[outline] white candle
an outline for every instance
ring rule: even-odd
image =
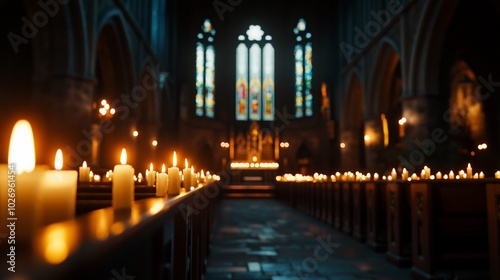
[[[151,161],[150,165],[150,169],[148,170],[146,170],[146,176],[147,186],[154,186],[156,182],[155,183],[156,177],[156,170],[155,172],[153,168],[153,164]]]
[[[40,211],[37,211],[38,216],[37,221],[40,225],[45,225],[69,219],[74,218],[76,210],[76,203],[77,181],[78,175],[76,170],[61,170],[63,166],[63,159],[62,152],[59,148],[56,154],[54,166],[56,170],[47,171],[44,175],[40,191]]]
[[[185,167],[183,170],[183,177],[184,175],[183,185],[187,192],[190,188],[192,185],[192,178],[191,169],[189,168],[187,159],[185,159]]]
[[[425,175],[425,179],[430,179],[431,171],[429,167],[425,166],[424,165]]]
[[[122,149],[121,157],[120,159],[121,165],[115,165],[113,173],[114,173],[112,184],[112,205],[114,209],[130,209],[132,205],[134,198],[134,168],[130,165],[126,164],[127,159],[126,150]]]
[[[31,238],[36,224],[35,216],[38,209],[39,192],[41,188],[42,179],[49,166],[36,166],[35,148],[32,129],[28,121],[24,120],[20,120],[15,125],[10,139],[8,161],[10,167],[12,167],[13,175],[8,177],[10,187],[15,187],[15,204],[13,209],[8,209],[6,222],[15,223],[17,239],[24,240]],[[2,202],[0,205],[6,208],[6,204]],[[7,190],[0,191],[7,193]],[[4,187],[3,183],[0,188]]]
[[[89,174],[90,172],[90,167],[87,167],[87,164],[85,160],[80,168],[79,166],[79,181],[82,182],[89,182],[90,178]]]
[[[391,173],[390,177],[391,175],[391,181],[392,179],[396,180],[397,178],[397,173],[395,168],[393,168],[391,172]]]
[[[94,174],[93,171],[89,171],[89,181],[92,182],[94,178]]]
[[[449,173],[449,179],[454,179],[455,176],[453,171],[451,170]]]
[[[161,172],[158,172],[157,174],[156,187],[156,196],[164,196],[167,194],[168,180],[168,175],[164,172],[166,172],[166,168],[164,164],[163,163]]]
[[[167,193],[170,195],[176,195],[180,193],[180,180],[179,169],[177,166],[177,160],[175,151],[174,150],[173,159],[173,167],[168,168],[168,188]]]
[[[481,171],[479,174],[479,179],[484,179],[484,173]]]
[[[442,179],[442,173],[438,171],[436,174],[436,179]]]
[[[466,170],[467,174],[467,178],[470,179],[472,179],[472,168],[469,162]]]
[[[191,181],[190,186],[197,187],[196,181],[197,181],[196,175],[194,171],[194,167],[192,165],[191,168],[191,172],[190,170],[191,176]]]

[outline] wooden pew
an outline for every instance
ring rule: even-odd
[[[412,245],[412,258],[413,262],[412,273],[415,279],[444,279],[458,273],[470,272],[482,279],[479,275],[488,271],[489,265],[488,236],[486,202],[486,188],[483,180],[438,180],[414,182],[411,185]]]
[[[366,183],[366,220],[367,242],[369,247],[378,252],[386,251],[387,247],[387,215],[386,208],[387,210],[386,199],[386,182],[378,181],[377,182],[371,181]]]
[[[411,197],[410,184],[408,181],[388,182],[386,186],[387,236],[387,246],[386,259],[397,266],[402,267],[411,266],[412,262],[412,245],[411,216]]]
[[[489,235],[490,263],[490,279],[495,280],[500,279],[500,183],[491,183],[486,185],[487,191],[487,198],[488,220]]]
[[[366,207],[366,192],[365,190],[366,186],[366,182],[351,182],[352,196],[352,220],[351,218],[352,226],[352,234],[355,239],[360,242],[366,242],[366,214],[367,216]]]
[[[342,221],[343,216],[342,213],[343,208],[342,205],[343,198],[342,193],[342,183],[340,182],[337,182],[333,183],[334,194],[333,198],[334,204],[334,227],[339,230],[341,230],[343,222]]]
[[[343,182],[341,183],[342,187],[342,231],[347,234],[351,234],[352,232],[352,182]]]

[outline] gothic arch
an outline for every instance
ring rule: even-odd
[[[444,35],[453,17],[455,11],[460,1],[426,1],[424,9],[424,13],[420,20],[416,34],[416,39],[411,53],[409,69],[411,69],[409,75],[409,90],[413,95],[430,94],[437,94],[439,90],[439,67],[436,67],[437,62],[441,61],[442,51],[444,43]]]

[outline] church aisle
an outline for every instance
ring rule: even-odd
[[[210,280],[233,279],[247,279],[296,280],[300,279],[319,280],[333,279],[337,280],[360,279],[396,279],[400,280],[411,279],[410,270],[398,268],[387,262],[384,254],[371,251],[365,244],[357,242],[348,236],[333,229],[329,226],[309,216],[272,199],[224,199],[221,203],[211,247],[211,253],[208,260],[206,279]]]

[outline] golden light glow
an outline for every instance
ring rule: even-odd
[[[187,159],[185,159],[185,167],[186,169],[189,168]]]
[[[87,164],[85,160],[82,165],[82,167],[86,168],[87,166]]]
[[[153,140],[152,143],[152,144],[155,148],[158,144],[158,141],[157,140]]]
[[[101,105],[104,106],[108,103],[107,102],[104,98],[101,102]]]
[[[383,134],[384,147],[388,147],[389,143],[389,134],[388,123],[385,114],[381,114],[381,118]]]
[[[150,169],[148,170],[153,171],[153,164],[151,161],[150,165]]]
[[[154,203],[149,210],[149,213],[152,215],[154,215],[161,211],[163,209],[163,205],[162,201],[158,201]]]
[[[345,143],[340,143],[340,148],[343,149],[347,146],[346,145]]]
[[[403,117],[398,121],[399,125],[404,125],[407,121],[408,120],[404,117]]]
[[[56,170],[61,170],[63,166],[63,155],[61,149],[58,149],[56,153],[55,159],[54,166]]]
[[[133,131],[132,135],[135,137],[137,137],[139,133],[138,132],[136,129],[135,131]]]
[[[45,239],[44,257],[47,262],[51,264],[58,264],[64,261],[67,257],[69,253],[69,250],[67,242],[68,240],[68,236],[63,226],[53,225],[47,230],[49,230],[44,239]]]
[[[252,159],[253,162],[256,162],[257,161],[257,157],[255,156],[253,156]]]
[[[160,172],[165,173],[166,172],[166,168],[164,163],[162,166],[162,170],[161,168],[162,171]]]
[[[176,153],[174,150],[173,157],[173,167],[176,167],[177,165],[177,158]]]
[[[121,164],[126,164],[127,160],[127,157],[126,150],[127,149],[123,148],[121,154],[120,160]]]
[[[15,163],[17,168],[17,172],[20,174],[24,172],[31,172],[34,170],[36,163],[35,148],[33,134],[32,129],[30,123],[26,120],[19,120],[15,125],[13,129],[9,146],[8,163]]]

